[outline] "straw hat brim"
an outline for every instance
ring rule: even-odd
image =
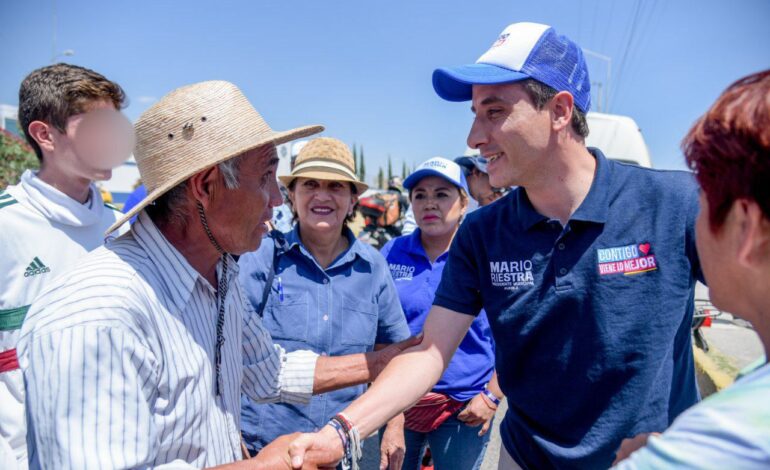
[[[358,196],[359,196],[368,189],[368,185],[362,182],[352,178],[346,175],[341,172],[337,172],[332,169],[325,170],[309,169],[304,171],[300,171],[289,175],[279,176],[278,179],[288,188],[293,180],[299,177],[330,181],[344,181],[353,183],[356,187]]]
[[[171,177],[158,187],[149,192],[145,198],[107,229],[105,236],[116,230],[151,203],[176,186],[199,172],[266,144],[271,143],[275,145],[279,145],[294,140],[306,137],[322,132],[325,127],[318,125],[300,127],[286,131],[276,132],[267,135],[263,134],[253,136],[251,140],[244,139],[243,145],[234,151],[230,151],[213,160],[208,160],[199,165],[193,160],[176,174]]]

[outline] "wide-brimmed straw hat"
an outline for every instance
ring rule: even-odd
[[[199,172],[265,144],[277,145],[321,132],[324,128],[319,125],[301,127],[286,131],[273,131],[236,86],[226,81],[207,81],[182,87],[171,92],[145,112],[135,124],[136,146],[134,154],[142,181],[148,191],[145,198],[108,229],[108,233],[115,230],[148,205],[177,185]]]
[[[297,156],[294,167],[289,175],[278,177],[287,188],[295,178],[300,177],[334,181],[346,181],[354,184],[359,195],[368,189],[368,186],[357,178],[354,157],[346,144],[334,138],[322,137],[311,140],[302,148]]]

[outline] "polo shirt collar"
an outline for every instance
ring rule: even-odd
[[[411,234],[406,235],[406,242],[403,250],[412,256],[423,258],[426,262],[430,263],[430,260],[422,244],[421,237],[421,231],[418,226]],[[437,257],[436,261],[440,261],[442,258],[447,257],[449,252],[443,253]]]
[[[515,205],[517,217],[520,222],[522,231],[527,231],[539,223],[548,219],[546,217],[539,213],[534,207],[528,197],[526,191],[523,187],[520,187],[511,193],[511,197],[516,199],[511,203]],[[502,205],[504,202],[500,202]]]
[[[156,266],[160,274],[159,279],[166,287],[171,296],[171,300],[177,309],[184,310],[194,289],[197,281],[214,291],[213,286],[194,269],[188,261],[164,236],[146,213],[142,211],[131,228],[134,237],[139,245],[147,254],[152,263]],[[238,263],[227,253],[228,260],[228,274],[227,284],[231,285],[238,272]],[[222,265],[220,260],[217,266],[217,273],[221,274]]]
[[[607,215],[609,206],[608,195],[610,193],[612,169],[606,158],[600,150],[589,146],[588,150],[593,155],[596,160],[596,168],[593,180],[588,193],[583,201],[576,211],[571,215],[570,220],[574,220],[599,223],[605,223],[607,219]]]
[[[599,149],[588,147],[589,151],[596,160],[596,169],[590,189],[584,200],[569,220],[575,220],[602,223],[606,222],[609,204],[608,196],[612,178],[612,169],[606,158]],[[526,231],[548,218],[536,211],[523,187],[513,192],[515,198],[516,212],[521,224],[522,230]]]

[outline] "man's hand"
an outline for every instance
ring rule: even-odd
[[[487,433],[490,427],[492,418],[493,418],[498,407],[485,399],[482,393],[477,394],[459,414],[457,419],[472,427],[483,425],[478,434],[480,437]]]
[[[402,466],[405,454],[404,423],[404,415],[400,414],[389,421],[384,432],[380,447],[381,453],[380,470],[400,470]]]
[[[290,435],[294,438],[289,445],[290,466],[286,468],[292,468],[297,470],[306,468],[307,462],[311,462],[323,467],[334,467],[344,457],[344,450],[342,446],[342,442],[337,432],[331,426],[327,425],[316,433],[307,433],[303,434],[297,433]]]
[[[405,350],[412,347],[420,344],[423,338],[423,334],[421,332],[419,335],[411,337],[401,342],[390,344],[379,350],[368,353],[366,354],[371,358],[370,369],[372,376],[372,380],[376,378],[388,364],[391,360]]]
[[[242,462],[242,463],[252,465],[248,468],[253,468],[279,470],[288,470],[292,468],[289,450],[289,445],[302,434],[298,432],[296,433],[284,435],[277,438],[259,452],[256,457]],[[301,468],[305,470],[314,470],[318,467],[308,459]]]
[[[616,453],[616,457],[612,465],[616,465],[630,456],[635,451],[645,446],[650,436],[656,436],[661,434],[659,433],[644,433],[636,435],[632,438],[628,438],[623,440],[620,447]]]

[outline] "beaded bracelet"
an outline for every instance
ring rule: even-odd
[[[483,395],[493,403],[496,407],[500,404],[501,400],[493,393],[487,389],[485,388],[482,392]]]

